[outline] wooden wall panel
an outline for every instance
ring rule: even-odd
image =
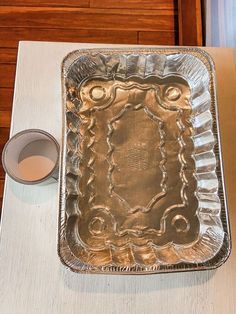
[[[7,128],[0,128],[0,150],[2,153],[2,150],[5,144],[8,139],[9,135],[9,129]],[[1,175],[0,178],[2,178]]]
[[[108,0],[90,0],[90,6],[96,8],[126,8],[141,9],[139,8],[146,9],[159,10],[168,9],[172,10],[175,9],[176,5],[176,1],[174,0],[122,0],[116,1]]]
[[[0,88],[0,110],[6,111],[9,110],[11,111],[12,106],[13,94],[13,88]]]
[[[4,180],[0,180],[0,216],[1,218],[1,213],[2,201],[4,186]]]
[[[32,6],[37,7],[46,6],[67,7],[89,7],[89,0],[1,0],[1,6]]]
[[[0,128],[10,128],[11,115],[11,111],[0,111]]]
[[[9,63],[16,63],[17,49],[11,48],[0,47],[0,64]]]
[[[0,164],[0,184],[3,183],[5,176],[4,170],[2,164]],[[0,201],[2,197],[2,193],[0,193]],[[1,206],[0,208],[0,213],[1,211]]]
[[[15,74],[15,65],[13,64],[0,64],[0,87],[9,88],[13,88],[14,84]]]
[[[201,46],[203,42],[202,25],[201,1],[202,0],[178,0],[178,17],[179,39],[179,45],[192,46]]]
[[[161,45],[175,45],[175,44],[177,40],[177,36],[178,36],[177,32],[165,32],[161,31],[157,32],[152,32],[142,31],[138,33],[138,42],[139,44],[152,45],[154,41],[158,42],[160,46]]]
[[[0,181],[0,195],[2,195],[3,191],[3,183],[4,182]]]
[[[18,27],[14,26],[9,29],[8,27],[0,27],[0,43],[2,47],[12,47],[17,48],[19,40],[38,40],[43,41],[76,42],[104,43],[125,44],[137,44],[137,31],[128,31],[122,32],[118,30],[108,30],[86,29],[71,29],[61,28],[59,32],[58,29],[44,28],[40,28]]]
[[[137,10],[115,9],[97,9],[63,8],[46,8],[24,7],[2,7],[0,17],[0,25],[6,27],[10,27],[14,26],[21,27],[50,28],[65,28],[65,24],[67,29],[105,29],[125,31],[128,30],[174,30],[176,26],[175,23],[175,13],[171,10]]]

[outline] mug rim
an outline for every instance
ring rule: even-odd
[[[43,129],[29,128],[31,129],[26,129],[19,132],[18,132],[8,139],[8,140],[4,146],[2,153],[2,163],[4,170],[14,181],[27,185],[32,185],[40,183],[45,181],[52,176],[58,166],[59,162],[60,154],[60,148],[59,144],[53,135],[52,135],[46,131],[42,130]],[[11,173],[11,172],[8,166],[7,168],[6,157],[6,151],[9,144],[14,140],[23,135],[30,133],[37,133],[42,134],[49,138],[54,144],[56,148],[57,153],[57,157],[54,166],[48,174],[41,178],[36,180],[32,180],[32,181],[22,179],[18,177]]]

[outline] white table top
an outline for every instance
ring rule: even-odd
[[[233,247],[230,259],[220,268],[215,271],[210,271],[142,276],[83,275],[74,273],[64,267],[57,256],[58,193],[57,183],[49,186],[26,186],[18,184],[7,177],[3,206],[0,241],[0,313],[5,314],[56,314],[101,313],[105,314],[118,313],[167,313],[186,313],[229,314],[236,313],[236,254]],[[68,52],[78,48],[94,47],[90,44],[52,43],[40,42],[21,42],[19,48],[11,134],[27,128],[40,128],[52,133],[60,143],[62,113],[61,96],[60,65],[63,58]],[[231,223],[233,243],[236,243],[236,196],[235,189],[236,167],[235,121],[236,117],[236,73],[233,49],[208,48],[216,63],[218,87],[219,108],[226,182]]]

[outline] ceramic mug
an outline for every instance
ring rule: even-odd
[[[59,145],[52,135],[40,129],[27,129],[16,134],[8,140],[3,150],[2,157],[2,162],[5,172],[14,180],[23,184],[36,184],[44,182],[52,181],[52,179],[57,180],[58,178],[59,154]]]

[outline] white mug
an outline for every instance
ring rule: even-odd
[[[59,145],[52,135],[40,129],[27,129],[16,134],[8,140],[3,150],[2,157],[2,162],[4,169],[9,176],[16,181],[23,184],[38,184],[53,179],[58,180],[59,152]]]

